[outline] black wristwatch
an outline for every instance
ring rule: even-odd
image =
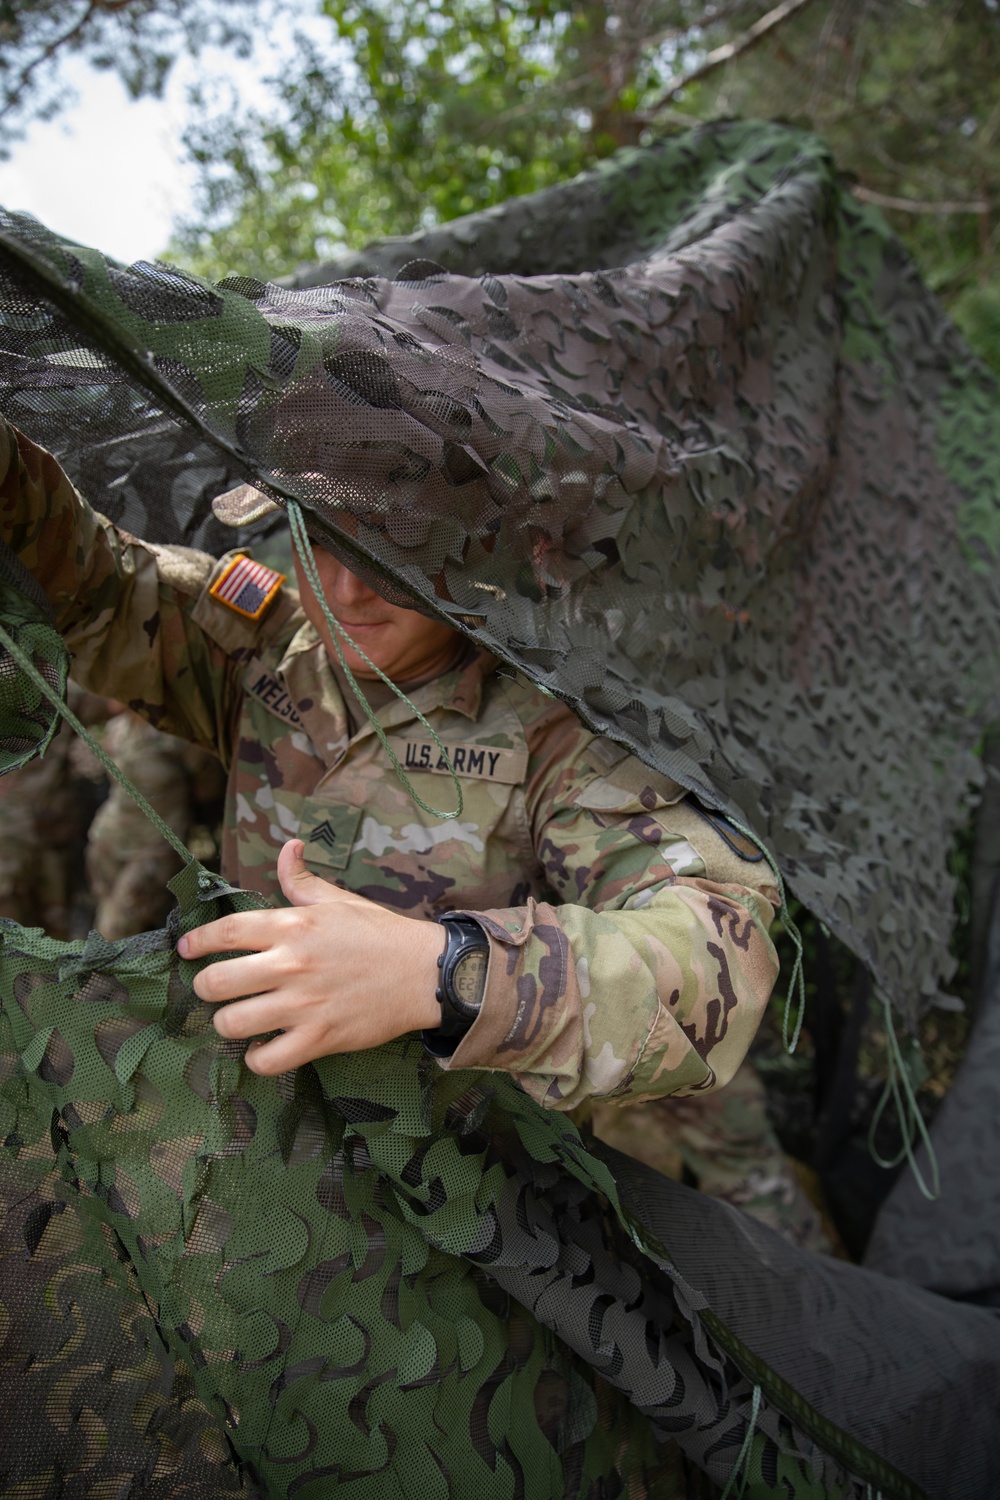
[[[432,1055],[442,1057],[451,1055],[479,1015],[485,990],[489,944],[483,928],[474,919],[460,915],[448,913],[437,919],[447,933],[444,950],[437,961],[440,972],[440,982],[434,993],[443,1010],[440,1028],[422,1031],[423,1044]]]

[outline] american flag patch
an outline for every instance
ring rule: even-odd
[[[287,577],[241,554],[237,554],[231,561],[225,570],[208,591],[211,596],[235,611],[253,620],[259,619],[274,599]]]

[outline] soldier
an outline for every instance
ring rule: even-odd
[[[42,926],[49,934],[63,940],[84,934],[93,915],[84,877],[84,851],[88,825],[107,787],[103,770],[63,722],[43,756],[0,780],[0,915],[26,926]],[[70,683],[68,696],[72,707],[85,723],[98,724],[107,716],[107,705]]]
[[[58,938],[69,938],[71,925],[72,849],[84,837],[70,783],[72,734],[65,724],[57,733],[44,758],[35,761],[0,780],[0,915],[28,926],[41,926]]]
[[[221,559],[137,541],[92,512],[49,456],[6,426],[0,427],[3,532],[46,589],[84,685],[119,697],[159,727],[218,752],[229,772],[221,868],[233,883],[265,892],[279,909],[233,915],[181,940],[185,957],[238,954],[201,970],[195,985],[203,1000],[222,1003],[214,1023],[223,1036],[248,1040],[247,1065],[260,1074],[277,1074],[329,1053],[366,1048],[418,1029],[443,1068],[505,1069],[544,1107],[574,1112],[596,1100],[630,1101],[707,1093],[733,1078],[757,1026],[778,968],[768,929],[778,897],[770,869],[757,849],[731,826],[621,748],[588,732],[568,710],[433,618],[388,603],[328,552],[314,552],[322,596],[353,642],[344,655],[370,701],[359,703],[340,664],[321,601],[300,571],[298,599],[278,575],[237,555]],[[216,507],[224,519],[242,524],[271,503],[244,488]],[[461,816],[443,821],[453,791],[444,757],[413,711],[418,708],[446,748],[464,795]],[[372,722],[376,716],[421,805],[398,782]],[[397,698],[375,675],[377,666],[406,691]]]
[[[174,900],[165,883],[180,870],[180,859],[121,786],[115,781],[91,824],[87,838],[86,861],[87,878],[96,901],[95,926],[107,939],[118,939],[162,924]],[[225,785],[218,759],[192,745],[157,730],[117,702],[103,736],[104,748],[180,838],[188,841],[200,807],[220,801]]]

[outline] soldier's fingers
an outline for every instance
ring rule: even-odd
[[[278,990],[284,986],[287,970],[282,962],[283,950],[279,948],[259,953],[245,954],[239,957],[220,961],[208,965],[195,976],[192,987],[199,998],[210,1003],[239,1000]]]
[[[253,1042],[246,1051],[245,1060],[247,1066],[251,1071],[264,1076],[273,1076],[301,1066],[308,1062],[327,1054],[329,1050],[303,1028],[296,1029],[266,1041]]]
[[[197,928],[184,935],[177,944],[177,951],[184,959],[197,959],[228,951],[262,951],[274,945],[287,925],[288,911],[269,910],[255,912],[233,913]]]
[[[278,996],[271,994],[262,994],[224,1006],[213,1017],[213,1024],[219,1035],[229,1039],[250,1039],[281,1029],[294,1023],[294,1017],[289,1014],[289,1008]]]

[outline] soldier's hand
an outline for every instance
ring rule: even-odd
[[[445,934],[438,924],[397,915],[358,895],[341,890],[309,872],[302,859],[303,844],[293,839],[282,847],[276,870],[290,908],[232,914],[194,930],[180,940],[177,951],[188,960],[237,951],[241,956],[217,962],[201,970],[193,982],[196,995],[210,1003],[232,1001],[213,1018],[216,1029],[224,1038],[256,1038],[279,1029],[283,1034],[268,1040],[252,1041],[245,1059],[254,1072],[272,1076],[329,1054],[370,1048],[414,1030],[437,1027],[442,1014],[433,993],[438,980],[437,958],[444,948]]]

